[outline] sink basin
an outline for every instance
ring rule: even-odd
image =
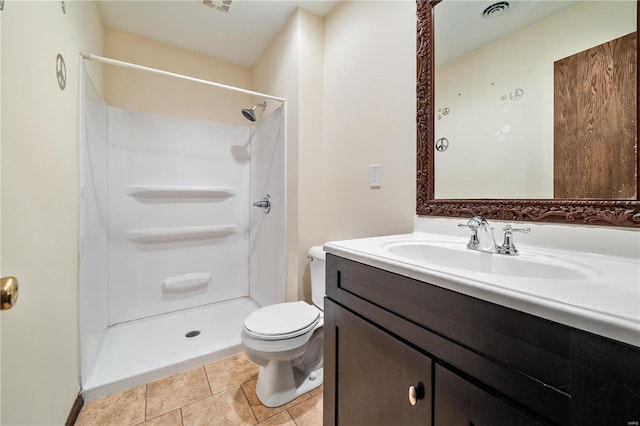
[[[526,254],[527,255],[511,256],[487,253],[467,249],[464,245],[459,246],[450,242],[436,242],[402,241],[383,244],[383,249],[392,255],[403,258],[415,263],[433,268],[443,268],[476,273],[493,274],[525,278],[542,279],[561,279],[565,280],[578,279],[583,279],[587,277],[578,267],[558,261],[551,256]]]
[[[586,236],[596,232],[582,233],[579,227],[559,231],[556,227],[540,227],[540,240],[530,239],[528,244],[520,245],[520,256],[510,256],[479,252],[466,248],[467,239],[463,236],[442,232],[437,233],[419,232],[328,242],[323,246],[328,254],[462,294],[623,342],[640,347],[640,268],[637,249],[640,233],[632,232],[618,252],[610,253],[611,247],[599,247],[600,242],[592,244]],[[625,230],[598,235],[602,241],[619,237]],[[443,219],[443,225],[456,231],[450,220]],[[579,245],[586,243],[585,250],[578,250]],[[568,244],[564,244],[560,237],[569,239]],[[622,255],[630,250],[630,256]]]

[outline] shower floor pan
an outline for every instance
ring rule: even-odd
[[[83,386],[83,394],[86,402],[94,400],[103,396],[157,380],[170,375],[242,352],[240,337],[245,318],[260,306],[249,298],[240,298],[228,301],[116,325],[107,329],[93,373]]]

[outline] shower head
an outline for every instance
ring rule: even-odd
[[[256,121],[255,110],[258,107],[265,108],[267,104],[266,101],[258,104],[255,104],[252,108],[248,109],[242,109],[242,113],[247,120],[254,122]]]

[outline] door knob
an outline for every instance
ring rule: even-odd
[[[18,280],[14,277],[10,276],[1,278],[0,286],[1,288],[1,297],[0,304],[1,310],[7,310],[12,308],[16,304],[18,297],[19,290],[18,287]]]
[[[415,406],[416,405],[418,400],[420,400],[424,398],[424,388],[421,382],[418,385],[414,386],[413,385],[409,387],[408,392],[409,403],[413,406]]]

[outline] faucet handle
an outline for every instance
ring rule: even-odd
[[[502,229],[506,232],[505,233],[517,232],[529,234],[531,232],[531,228],[530,227],[520,228],[514,228],[510,225],[508,224]]]
[[[531,231],[531,227],[521,228],[514,228],[510,225],[506,225],[503,229],[505,231],[503,244],[497,248],[496,252],[500,254],[511,255],[518,255],[518,250],[515,246],[513,240],[513,236],[512,232],[517,232],[529,234]]]
[[[483,220],[481,217],[476,217],[471,218],[467,223],[459,223],[457,226],[460,228],[468,228],[471,232],[470,239],[466,247],[474,250],[478,248],[479,240],[477,232],[481,225]]]
[[[472,231],[476,231],[486,222],[482,217],[478,216],[474,216],[467,221],[467,223],[463,224],[462,223],[458,224],[458,227],[461,228],[465,227],[471,229]]]
[[[474,216],[468,220],[467,225],[470,229],[476,230],[480,228],[482,225],[487,223],[486,221],[483,217],[479,216]]]

